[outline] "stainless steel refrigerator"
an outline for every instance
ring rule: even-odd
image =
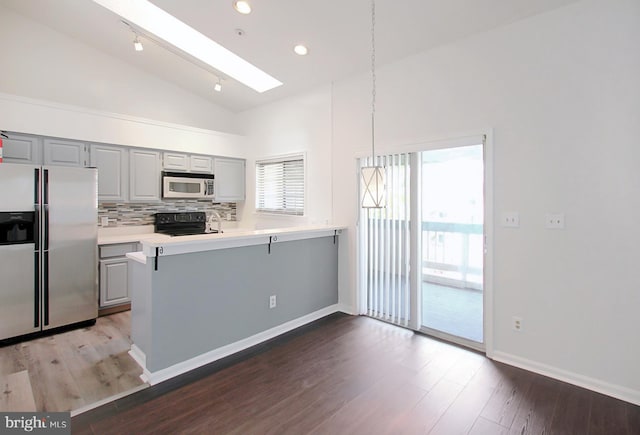
[[[0,163],[0,340],[85,321],[97,318],[98,308],[97,265],[97,170],[92,168],[78,168]]]

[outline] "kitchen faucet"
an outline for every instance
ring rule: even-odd
[[[210,230],[211,232],[211,226],[214,217],[216,218],[217,222],[218,229],[217,230],[218,234],[223,232],[221,228],[222,224],[222,219],[219,213],[215,210],[211,210],[211,215],[208,220],[209,231]]]

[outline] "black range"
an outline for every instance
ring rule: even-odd
[[[206,229],[206,212],[160,212],[155,214],[155,220],[154,222],[155,232],[175,236],[187,235],[204,234]]]

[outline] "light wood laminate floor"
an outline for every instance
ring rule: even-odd
[[[98,318],[94,326],[69,331],[16,344],[0,347],[0,411],[45,411],[49,412],[78,410],[112,396],[120,394],[144,385],[139,376],[143,371],[128,354],[131,345],[130,334],[130,311]]]

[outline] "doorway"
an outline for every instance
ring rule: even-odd
[[[491,239],[491,227],[486,227],[484,222],[491,222],[491,154],[484,135],[425,144],[406,152],[359,159],[360,167],[377,164],[386,168],[386,207],[382,209],[361,209],[358,227],[358,263],[359,313],[483,351],[491,334],[491,312],[490,283],[491,252],[487,248]]]

